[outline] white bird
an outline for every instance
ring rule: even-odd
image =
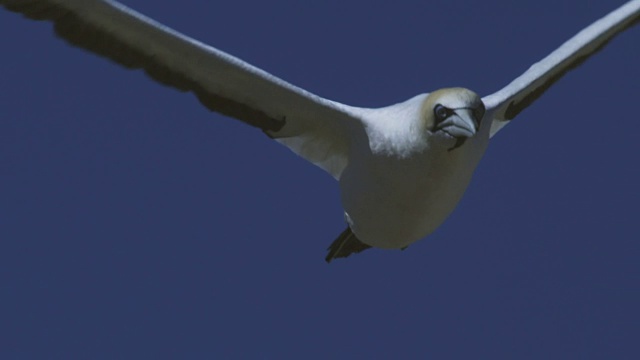
[[[587,27],[498,92],[482,98],[472,91],[461,88],[449,88],[418,95],[404,102],[379,109],[352,107],[311,94],[228,54],[183,35],[112,0],[0,0],[0,5],[33,19],[53,21],[57,34],[72,44],[94,52],[129,68],[142,68],[155,80],[183,91],[193,92],[206,107],[261,129],[267,135],[332,175],[339,183],[347,228],[330,246],[327,261],[369,248],[402,249],[433,232],[451,213],[464,193],[491,137],[534,101],[567,72],[580,64],[615,36],[640,20],[640,0],[632,0]]]

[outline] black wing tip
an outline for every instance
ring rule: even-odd
[[[372,247],[360,241],[351,230],[348,226],[327,249],[329,252],[325,258],[325,262],[329,263],[333,260],[339,258],[345,258],[353,254],[358,253],[370,248]]]
[[[552,86],[566,74],[574,69],[578,67],[593,55],[599,52],[603,49],[619,34],[632,27],[640,24],[640,13],[637,13],[629,19],[625,20],[626,24],[615,30],[613,34],[603,41],[591,49],[586,51],[571,61],[564,65],[562,69],[548,78],[541,84],[517,101],[511,101],[507,107],[503,115],[505,120],[509,121],[516,117],[521,112],[528,107],[547,91]],[[582,52],[584,48],[578,51]]]
[[[242,121],[251,126],[259,128],[266,132],[276,133],[284,127],[286,122],[282,119],[276,119],[260,110],[248,105],[208,90],[198,81],[178,70],[173,69],[163,62],[152,52],[138,49],[125,39],[119,37],[101,26],[96,25],[83,18],[78,12],[67,6],[52,1],[40,0],[0,0],[0,6],[33,20],[50,21],[54,24],[54,33],[68,43],[108,59],[128,69],[143,69],[148,76],[162,85],[169,86],[184,92],[193,92],[201,103],[208,109]]]

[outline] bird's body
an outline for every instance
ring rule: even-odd
[[[443,222],[453,210],[465,191],[473,173],[486,148],[489,138],[489,123],[480,124],[480,130],[462,146],[454,149],[456,140],[445,134],[434,134],[424,119],[431,116],[430,97],[442,95],[443,91],[417,96],[405,102],[381,109],[369,110],[362,115],[367,125],[362,133],[356,135],[350,151],[350,160],[340,179],[341,198],[350,227],[362,242],[375,247],[392,249],[405,247],[429,234]],[[479,101],[478,96],[464,89],[448,89],[445,94],[452,95],[470,95],[450,107],[465,107],[466,101]],[[429,110],[425,113],[425,105]]]
[[[269,136],[327,172],[339,182],[342,202],[348,227],[331,246],[327,261],[372,247],[392,249],[403,248],[433,232],[452,212],[464,193],[491,137],[565,74],[603,47],[616,35],[640,20],[640,0],[632,0],[586,28],[502,89],[484,98],[467,89],[447,88],[416,96],[402,103],[378,109],[353,107],[319,97],[284,81],[226,53],[201,43],[166,27],[112,0],[0,0],[0,5],[34,19],[54,22],[57,34],[74,45],[85,48],[127,67],[144,69],[153,79],[183,91],[193,92],[206,107],[259,128]]]

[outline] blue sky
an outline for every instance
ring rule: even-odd
[[[640,243],[638,239],[640,95],[640,27],[632,28],[557,84],[494,138],[462,202],[446,223],[431,236],[403,251],[372,250],[328,265],[324,262],[325,249],[344,227],[337,185],[329,176],[246,125],[207,111],[191,96],[157,84],[139,72],[130,71],[54,39],[49,24],[32,22],[1,10],[2,62],[0,69],[0,253],[0,357],[4,359],[209,358],[213,359],[354,358],[458,359],[467,358],[570,359],[637,358],[640,315]],[[345,2],[239,1],[235,2],[130,0],[124,3],[178,30],[232,54],[319,95],[351,105],[377,107],[399,102],[417,94],[449,86],[465,86],[485,96],[499,89],[574,34],[622,1],[353,1]]]

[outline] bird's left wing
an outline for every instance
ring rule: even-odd
[[[640,21],[640,0],[632,0],[620,7],[581,31],[542,60],[532,66],[524,73],[498,92],[483,98],[488,114],[494,114],[490,133],[491,137],[496,133],[523,110],[531,104],[566,73],[579,65],[589,57],[602,48],[616,35]]]
[[[349,134],[353,127],[361,125],[355,108],[322,98],[290,84],[235,57],[179,33],[112,0],[0,0],[0,6],[35,20],[46,20],[54,23],[55,32],[70,43],[110,59],[128,68],[142,69],[153,79],[163,84],[194,93],[202,104],[211,110],[233,117],[260,129],[301,156],[322,168],[338,179],[348,160]]]

